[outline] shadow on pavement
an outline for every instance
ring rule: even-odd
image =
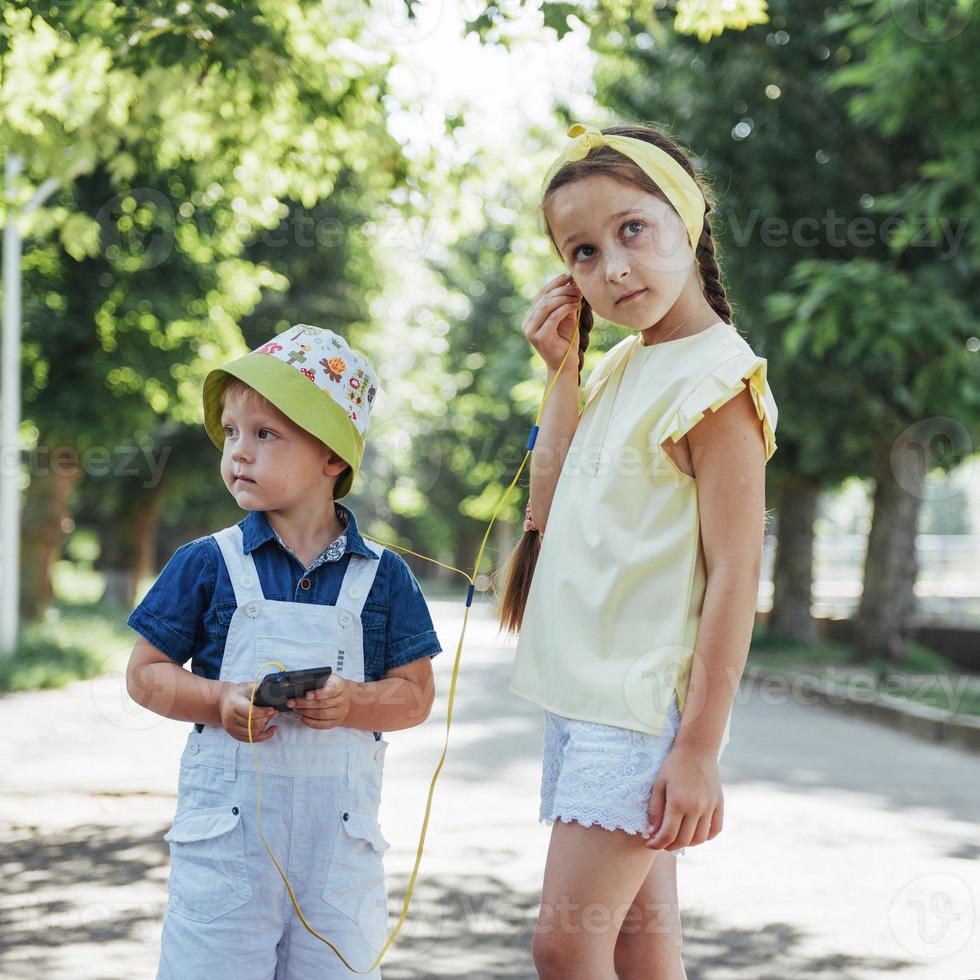
[[[82,957],[88,945],[95,959],[104,959],[104,944],[121,941],[144,942],[156,931],[163,914],[162,903],[124,901],[125,890],[141,883],[153,889],[167,863],[162,834],[126,835],[95,825],[79,825],[67,833],[36,837],[30,827],[8,828],[0,868],[6,892],[0,924],[0,971],[4,976],[51,977],[61,975],[53,965],[58,947],[72,945]],[[537,977],[530,952],[540,896],[538,891],[514,891],[502,877],[469,874],[423,877],[416,884],[407,920],[382,965],[385,980],[422,980],[465,976],[470,980]],[[787,923],[772,922],[759,929],[733,929],[703,917],[684,916],[686,970],[690,980],[785,980],[789,977],[832,977],[836,980],[863,977],[874,971],[901,973],[906,961],[832,955],[812,958],[794,952],[805,934]],[[407,874],[389,876],[389,930],[395,927],[407,884]],[[120,888],[119,905],[80,900],[79,888]]]

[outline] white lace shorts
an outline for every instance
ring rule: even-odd
[[[675,692],[668,709],[669,724],[659,736],[610,725],[571,719],[545,710],[545,732],[539,821],[549,824],[558,819],[587,826],[597,824],[608,830],[619,829],[648,838],[653,835],[648,810],[654,781],[674,742],[681,720]],[[686,848],[667,853],[683,855]]]

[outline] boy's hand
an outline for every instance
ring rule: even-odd
[[[287,703],[293,710],[302,723],[312,728],[322,730],[330,729],[343,724],[350,710],[352,682],[333,672],[324,686],[306,693],[305,697],[300,699],[290,699]]]
[[[223,686],[219,698],[219,711],[223,728],[236,739],[249,742],[248,721],[253,682],[241,683],[228,683]],[[252,706],[252,742],[267,741],[277,730],[275,726],[262,729],[277,713],[274,708]]]

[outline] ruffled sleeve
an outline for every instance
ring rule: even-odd
[[[668,437],[676,443],[710,411],[716,411],[748,385],[757,414],[762,423],[765,442],[766,462],[771,458],[777,447],[775,433],[778,417],[778,410],[767,380],[767,359],[749,352],[742,352],[716,366],[686,394],[667,425],[662,441]]]

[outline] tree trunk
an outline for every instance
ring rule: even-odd
[[[98,566],[105,576],[105,587],[101,602],[123,608],[131,608],[135,602],[136,591],[140,581],[155,572],[155,544],[156,530],[167,489],[166,481],[160,479],[150,488],[136,487],[123,508],[115,517],[111,525],[103,529],[101,553]]]
[[[856,653],[860,660],[866,661],[878,654],[898,664],[904,657],[916,608],[914,588],[918,568],[916,550],[917,523],[924,492],[926,466],[916,448],[903,433],[893,444],[881,444],[876,455],[876,483],[872,521],[863,578],[864,586],[855,626]]]
[[[69,503],[71,492],[81,473],[78,455],[73,447],[59,446],[40,462],[27,490],[21,525],[21,576],[19,606],[21,618],[26,622],[41,619],[53,600],[52,570],[61,553],[65,525],[69,517]]]
[[[777,543],[773,574],[773,607],[767,624],[767,633],[802,642],[814,642],[817,637],[817,623],[811,613],[811,602],[813,571],[814,527],[819,497],[819,484],[815,479],[791,475],[782,481],[778,506]]]

